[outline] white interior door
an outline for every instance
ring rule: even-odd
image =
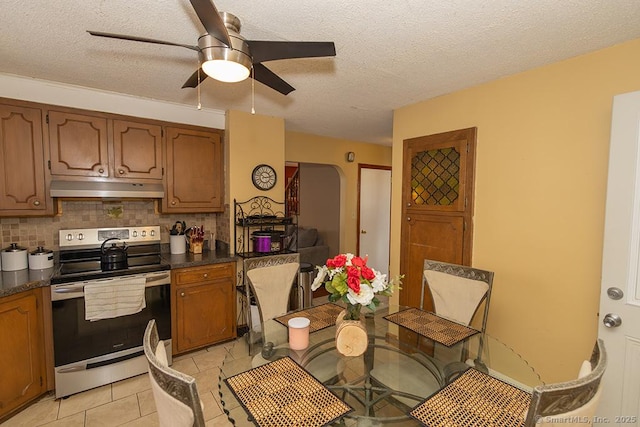
[[[360,189],[359,210],[360,214],[359,221],[360,226],[359,235],[359,256],[368,255],[369,259],[367,265],[388,275],[389,263],[390,218],[391,184],[391,171],[387,169],[367,168],[363,166],[360,170]]]
[[[639,130],[640,126],[640,91],[614,97],[609,164],[601,288],[599,337],[603,339],[608,356],[608,366],[603,378],[603,391],[598,413],[604,423],[612,425],[639,425],[640,412],[640,172]],[[622,322],[617,327],[617,318]]]

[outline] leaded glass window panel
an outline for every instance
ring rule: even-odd
[[[453,205],[459,196],[460,174],[460,152],[453,147],[442,148],[418,152],[412,159],[411,170],[411,178],[412,200],[417,205],[440,206]]]

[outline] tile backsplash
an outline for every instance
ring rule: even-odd
[[[225,212],[218,214],[183,214],[161,215],[157,213],[155,202],[151,200],[138,200],[134,201],[62,201],[61,212],[58,216],[52,217],[26,218],[0,218],[1,243],[0,248],[8,247],[10,243],[16,243],[31,250],[41,246],[55,251],[59,250],[59,230],[63,229],[136,226],[147,225],[160,225],[162,243],[169,243],[169,230],[176,221],[186,221],[187,227],[195,225],[203,225],[208,238],[229,243],[229,206],[225,205]]]

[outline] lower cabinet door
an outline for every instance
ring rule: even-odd
[[[176,287],[174,298],[176,302],[176,328],[177,336],[175,337],[177,354],[179,353],[234,338],[236,334],[235,325],[235,302],[234,295],[235,289],[231,280],[222,279],[213,281]]]
[[[1,378],[0,383],[0,418],[45,392],[46,384],[44,380],[45,363],[43,338],[39,308],[41,304],[38,294],[35,290],[0,299],[0,355]]]

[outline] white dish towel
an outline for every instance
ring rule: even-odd
[[[146,307],[145,294],[146,278],[130,278],[126,279],[114,279],[99,283],[91,283],[84,286],[85,310],[85,319],[91,321],[113,318],[137,313],[141,311]]]

